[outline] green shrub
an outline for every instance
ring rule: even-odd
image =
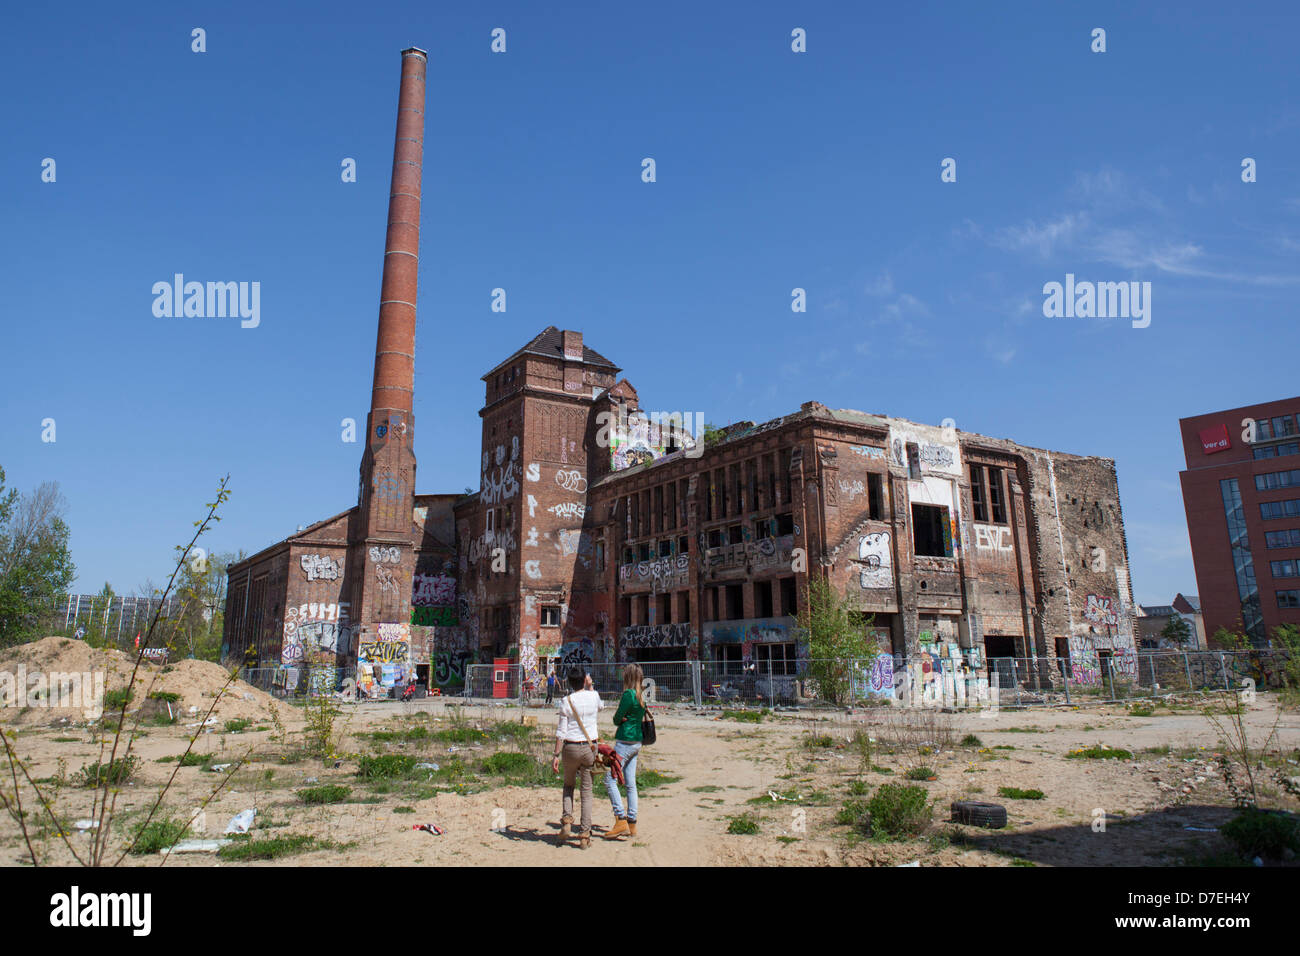
[[[928,766],[919,766],[907,770],[904,775],[907,780],[920,781],[928,780],[937,776],[936,770]]]
[[[849,799],[836,814],[835,820],[837,824],[849,826],[864,833],[870,833],[870,813],[867,801],[860,799]]]
[[[125,687],[119,689],[106,691],[104,695],[104,709],[107,711],[114,711],[121,710],[129,703],[131,695],[130,689]]]
[[[1094,745],[1088,748],[1081,748],[1067,753],[1067,758],[1074,759],[1133,759],[1130,751],[1118,748],[1110,748],[1099,745]]]
[[[1043,791],[1036,789],[1022,789],[1014,787],[1003,786],[998,789],[999,796],[1009,799],[1028,800],[1039,800],[1043,799],[1044,795]]]
[[[932,815],[932,806],[927,803],[927,793],[925,789],[916,785],[882,784],[867,804],[873,834],[890,837],[912,836],[919,835],[929,826]]]
[[[960,746],[965,747],[982,747],[983,744],[979,737],[973,734],[966,734],[960,742]]]
[[[351,792],[351,788],[339,785],[323,785],[300,790],[297,795],[302,802],[308,804],[332,804],[342,802]]]
[[[1220,832],[1243,854],[1248,857],[1282,858],[1285,848],[1300,853],[1300,818],[1288,813],[1284,814],[1252,809],[1248,809],[1240,813],[1222,827]]]
[[[483,761],[483,768],[484,772],[495,775],[503,775],[514,774],[528,769],[537,762],[529,755],[519,752],[502,751],[492,755]]]
[[[359,758],[357,775],[366,779],[376,779],[402,777],[409,776],[412,772],[417,761],[415,757],[402,754],[384,754],[380,755],[364,755]]]
[[[130,779],[139,767],[139,759],[134,756],[126,756],[107,763],[96,762],[85,766],[80,770],[78,783],[83,787],[91,788],[100,786],[106,782],[111,785],[121,785]]]
[[[312,836],[299,834],[263,839],[252,839],[242,840],[220,848],[217,854],[220,859],[243,862],[258,860],[271,860],[283,856],[318,848],[316,838]]]
[[[865,795],[869,789],[868,785],[863,780],[852,780],[848,787],[848,791],[851,795],[860,796]]]
[[[726,833],[736,835],[752,835],[760,832],[758,816],[747,812],[730,818]]]
[[[810,735],[804,739],[805,746],[810,749],[828,749],[834,747],[835,741],[831,735],[826,734],[820,735]]]
[[[167,703],[177,703],[181,700],[181,695],[177,693],[162,691],[153,691],[148,694],[148,699],[155,700]]]
[[[396,806],[393,811],[394,813],[405,814],[415,814],[415,808],[408,806]]]
[[[147,824],[137,826],[133,834],[135,841],[130,851],[134,855],[146,855],[158,853],[173,846],[185,836],[189,829],[187,823],[170,818],[156,819]]]
[[[226,732],[231,733],[239,733],[247,729],[252,724],[250,719],[237,719],[227,720],[224,725]]]
[[[761,723],[768,711],[764,710],[760,711],[746,710],[723,710],[721,715],[723,719],[735,720],[740,722]]]

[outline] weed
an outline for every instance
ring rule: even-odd
[[[759,818],[754,814],[747,812],[730,818],[726,832],[733,835],[752,835],[760,832]]]
[[[300,790],[297,794],[302,803],[309,804],[331,804],[343,802],[351,792],[351,788],[339,785],[323,785]]]
[[[1025,800],[1040,800],[1045,797],[1043,791],[1036,789],[1022,789],[1014,787],[1004,786],[998,788],[998,795],[1008,799]]]

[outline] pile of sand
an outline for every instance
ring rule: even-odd
[[[65,703],[47,691],[36,706],[31,706],[19,684],[20,675],[25,672],[28,688],[33,688],[38,674],[48,683],[52,675],[91,674],[102,673],[105,692],[124,689],[135,664],[134,656],[115,649],[96,649],[81,641],[56,636],[0,651],[0,695],[18,694],[20,699],[13,705],[0,706],[0,720],[24,724],[57,723],[64,719],[81,722],[88,718],[82,700],[71,706],[47,706]],[[216,663],[187,659],[166,666],[141,662],[128,709],[128,715],[144,704],[157,707],[159,702],[148,700],[149,693],[179,694],[179,700],[171,703],[172,710],[178,710],[182,723],[201,719],[220,693],[220,698],[211,716],[220,718],[217,727],[229,719],[269,720],[275,698],[241,680],[229,681],[230,673]]]

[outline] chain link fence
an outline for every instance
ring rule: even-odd
[[[1083,659],[1003,657],[991,658],[974,668],[967,660],[927,654],[907,658],[886,655],[860,660],[805,659],[746,663],[705,661],[641,662],[647,692],[654,702],[707,705],[819,707],[878,703],[965,708],[1125,702],[1191,692],[1221,692],[1246,688],[1275,689],[1286,684],[1287,651],[1265,649],[1248,651],[1150,651],[1091,655]],[[468,665],[464,696],[540,704],[546,697],[545,677],[528,676],[518,664],[501,670],[492,665]],[[623,663],[582,663],[600,697],[613,702],[621,695]],[[568,693],[562,677],[555,696]]]

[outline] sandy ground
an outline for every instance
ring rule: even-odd
[[[687,708],[665,708],[659,719],[659,743],[642,752],[641,773],[653,769],[676,779],[642,793],[637,838],[609,843],[598,836],[614,821],[607,798],[595,801],[596,838],[589,849],[554,845],[560,811],[560,786],[491,786],[479,793],[429,793],[405,782],[378,794],[356,776],[357,753],[404,752],[426,761],[448,761],[450,745],[432,741],[378,742],[365,735],[372,731],[421,725],[436,731],[462,723],[536,718],[531,752],[549,755],[553,721],[550,709],[490,708],[429,700],[345,706],[338,760],[282,760],[294,747],[265,722],[233,734],[219,726],[200,734],[193,750],[225,761],[251,755],[205,811],[205,836],[215,838],[238,811],[257,807],[256,838],[306,833],[337,845],[258,864],[232,863],[205,854],[170,855],[166,866],[443,864],[448,865],[860,865],[985,866],[1020,865],[1177,865],[1225,851],[1227,843],[1213,830],[1232,816],[1232,803],[1212,760],[1219,739],[1195,702],[1143,718],[1116,707],[944,715],[936,718],[951,743],[930,754],[916,752],[926,733],[898,725],[899,711],[882,708],[829,718],[771,715],[754,725]],[[834,819],[856,779],[871,790],[922,764],[933,768],[935,779],[920,782],[935,803],[934,824],[926,835],[897,843],[861,839]],[[72,773],[101,756],[87,723],[48,714],[45,724],[26,718],[12,742],[37,779]],[[120,834],[139,820],[177,764],[157,761],[184,752],[189,731],[179,725],[142,727],[133,749],[142,759],[141,771],[119,794]],[[1276,727],[1275,745],[1287,776],[1300,775],[1300,714],[1279,711],[1271,695],[1260,695],[1250,706],[1247,723],[1257,744]],[[947,806],[954,799],[990,800],[1008,807],[1009,827],[996,831],[947,824]],[[183,766],[166,803],[178,811],[200,805],[223,775]],[[295,794],[302,787],[332,783],[352,787],[351,803],[306,807]],[[27,853],[13,820],[0,816],[0,864],[22,865]],[[91,792],[67,786],[59,791],[58,812],[67,825],[88,814]],[[1067,751],[1098,744],[1131,750],[1134,760],[1068,759]],[[862,727],[879,740],[872,769],[865,770],[847,739]],[[45,832],[37,849],[57,863],[71,860],[56,834]],[[728,835],[728,820],[744,812],[757,817],[759,834]],[[477,758],[521,745],[495,736],[462,755]],[[302,709],[280,703],[281,722],[293,738],[303,727]],[[1044,790],[1042,800],[1003,799],[996,794],[1002,786]],[[1297,810],[1297,801],[1270,783],[1267,805]],[[160,865],[157,855],[127,857],[129,865]],[[412,829],[425,821],[445,828],[442,836]],[[612,736],[609,708],[602,712],[602,736]],[[830,747],[809,745],[813,735],[830,735]],[[263,707],[265,701],[238,699],[240,708]],[[976,734],[980,744],[959,745],[966,734]],[[73,832],[74,845],[85,846],[89,838]]]

